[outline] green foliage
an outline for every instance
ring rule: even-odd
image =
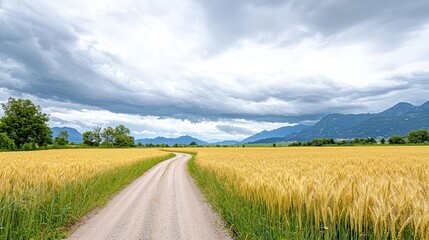
[[[111,143],[113,144],[115,140],[115,136],[116,134],[115,129],[113,129],[113,128],[109,126],[105,128],[104,129],[101,135],[103,139],[103,143]]]
[[[115,137],[115,141],[114,146],[119,147],[129,147],[134,145],[134,137],[125,135],[118,135]]]
[[[380,141],[381,144],[385,144],[386,141],[385,138],[381,138]]]
[[[59,134],[55,139],[54,144],[61,145],[59,146],[64,146],[68,144],[69,143],[68,139],[69,135],[67,131],[62,130],[62,132],[61,130]]]
[[[355,138],[350,142],[353,144],[376,144],[377,142],[374,138],[370,137],[368,138]]]
[[[413,143],[423,143],[427,141],[429,141],[429,135],[427,130],[413,130],[415,131],[411,131],[408,136],[408,142]]]
[[[4,112],[4,116],[0,118],[0,132],[6,133],[9,138],[14,141],[15,145],[20,148],[26,143],[33,143],[42,146],[52,143],[52,130],[46,125],[49,120],[49,115],[42,113],[41,107],[34,105],[29,99],[21,99],[9,98],[7,102],[1,104]]]
[[[129,147],[134,146],[134,137],[130,135],[130,130],[123,125],[117,125],[119,126],[115,127],[115,134],[114,145],[117,147]]]
[[[345,140],[341,140],[336,143],[339,145],[349,145],[349,142]]]
[[[38,145],[34,143],[24,143],[20,148],[20,149],[25,151],[36,150],[38,149]]]
[[[8,137],[6,133],[0,133],[0,149],[7,150],[14,150],[16,149],[16,145],[15,145],[14,141],[13,141]]]
[[[330,138],[322,138],[318,139],[314,139],[311,143],[310,145],[315,146],[319,146],[335,144],[335,143],[334,139]]]
[[[88,131],[83,133],[82,135],[83,139],[83,143],[89,146],[99,146],[101,142],[102,138],[101,137],[101,128],[99,127],[94,127],[92,131]]]
[[[394,136],[390,137],[388,141],[389,141],[389,144],[405,144],[405,139],[401,136]]]
[[[190,146],[196,146],[198,144],[196,142],[192,142],[191,141]]]

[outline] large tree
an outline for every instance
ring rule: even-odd
[[[114,145],[118,147],[129,147],[134,146],[134,137],[130,135],[130,130],[126,127],[123,125],[119,125],[115,127],[115,138]]]
[[[32,103],[29,99],[21,99],[9,98],[7,102],[1,104],[4,112],[4,116],[0,118],[0,132],[6,133],[9,138],[14,141],[17,147],[21,147],[24,143],[33,143],[42,146],[52,143],[52,132],[47,123],[49,120],[49,115],[42,112],[41,107]]]
[[[92,131],[88,131],[83,133],[82,135],[83,139],[83,143],[90,146],[99,146],[101,142],[102,138],[101,137],[101,127],[97,127],[99,126],[95,127],[94,127]]]

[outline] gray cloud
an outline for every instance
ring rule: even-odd
[[[427,24],[429,17],[429,3],[424,0],[403,1],[399,0],[385,0],[377,1],[365,0],[361,1],[347,0],[322,1],[316,0],[305,1],[293,0],[284,0],[262,1],[257,0],[245,1],[230,1],[224,0],[218,1],[202,0],[201,2],[204,7],[210,28],[212,32],[211,36],[215,49],[219,50],[218,42],[222,43],[223,47],[236,44],[240,39],[255,38],[261,41],[268,41],[279,38],[287,32],[287,36],[281,43],[295,44],[304,39],[317,34],[321,34],[327,42],[368,40],[373,39],[378,48],[399,44],[409,32],[418,30],[421,25]],[[296,31],[298,26],[307,28],[305,32]]]
[[[216,126],[220,131],[233,135],[250,135],[256,133],[248,129],[242,127],[238,127],[229,125],[218,125]]]

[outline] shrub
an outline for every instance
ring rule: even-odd
[[[36,150],[38,149],[38,145],[34,143],[24,143],[21,147],[20,149],[25,151]]]
[[[411,131],[408,136],[408,141],[411,143],[423,143],[427,141],[429,141],[429,135],[427,130],[413,130],[415,131]]]
[[[391,136],[393,137],[389,138],[389,144],[405,144],[405,139],[401,136]]]
[[[6,133],[0,133],[0,149],[9,150],[14,150],[16,149],[16,145],[15,145],[14,141],[9,138]]]

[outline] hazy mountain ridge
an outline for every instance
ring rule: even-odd
[[[185,136],[181,136],[177,138],[170,138],[162,137],[150,138],[136,139],[135,141],[136,145],[137,143],[148,144],[152,143],[153,144],[167,144],[171,146],[171,145],[178,144],[191,144],[189,143],[194,142],[200,145],[205,145],[209,143],[187,135]]]
[[[293,141],[309,141],[316,138],[329,138],[342,139],[374,137],[389,137],[393,135],[407,135],[411,130],[420,129],[429,129],[429,101],[420,106],[415,106],[411,104],[402,102],[382,112],[374,114],[330,114],[325,116],[311,128],[305,129],[298,133],[292,133],[282,140]]]
[[[286,136],[291,133],[298,132],[309,127],[310,126],[304,125],[296,125],[292,126],[287,126],[268,131],[268,129],[253,135],[241,141],[241,143],[252,143],[261,140],[271,138],[281,138]]]

